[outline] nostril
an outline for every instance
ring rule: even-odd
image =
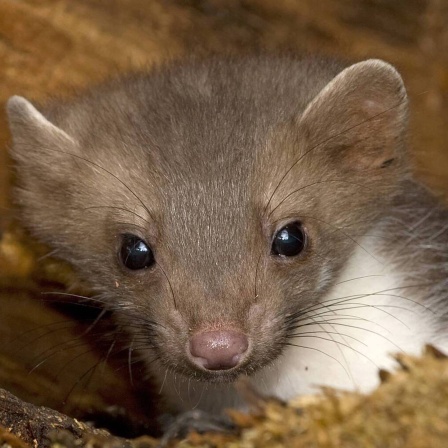
[[[232,330],[216,330],[198,333],[192,336],[190,340],[189,348],[194,362],[199,366],[208,370],[228,370],[238,365],[241,361],[248,348],[248,340],[246,335]]]

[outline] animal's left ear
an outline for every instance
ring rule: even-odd
[[[300,121],[300,134],[306,139],[307,150],[321,145],[329,157],[335,158],[350,170],[368,170],[386,167],[404,158],[404,143],[407,126],[407,97],[401,76],[391,65],[379,60],[372,59],[352,65],[341,72],[312,100],[302,115]]]

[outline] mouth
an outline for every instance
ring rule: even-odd
[[[202,372],[196,372],[192,375],[188,375],[189,378],[193,378],[197,381],[216,384],[226,384],[235,382],[240,376],[244,374],[240,369],[236,369],[235,372],[223,371],[218,371],[210,372],[206,371]]]
[[[173,359],[159,358],[157,364],[164,371],[168,370],[168,371],[185,379],[207,383],[220,384],[232,383],[237,380],[240,376],[246,376],[257,370],[250,366],[250,362],[245,362],[230,369],[220,369],[210,370],[197,365],[187,358],[175,360]]]
[[[216,384],[227,384],[232,383],[242,376],[248,376],[254,373],[257,369],[252,366],[250,362],[244,362],[230,369],[220,369],[210,370],[199,366],[188,359],[186,359],[173,363],[168,360],[160,360],[163,366],[173,372],[189,380],[193,380],[205,383]]]

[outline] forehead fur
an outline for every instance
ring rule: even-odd
[[[230,214],[247,214],[248,192],[259,189],[263,172],[265,184],[273,183],[287,168],[295,154],[277,150],[278,127],[299,115],[310,101],[341,69],[340,65],[312,58],[301,63],[291,59],[255,57],[246,59],[215,59],[204,61],[195,61],[158,68],[149,74],[136,74],[93,89],[80,98],[63,103],[49,104],[44,111],[49,120],[64,130],[78,142],[82,153],[113,173],[118,173],[121,166],[127,168],[126,183],[141,196],[150,195],[151,188],[160,188],[163,192],[151,192],[164,202],[159,208],[167,211],[175,207],[171,214],[188,226],[193,218],[190,212],[192,207],[201,207],[204,216],[219,216],[218,220],[231,231],[236,225]],[[110,190],[115,180],[103,175],[105,188]],[[274,156],[278,165],[264,168]],[[155,198],[148,197],[145,201],[154,202]]]
[[[10,102],[10,118],[14,139],[14,152],[22,179],[22,200],[33,224],[47,241],[70,238],[65,228],[72,228],[75,235],[93,226],[88,216],[80,216],[79,211],[88,206],[129,209],[128,217],[143,213],[143,219],[156,224],[159,234],[166,231],[166,241],[177,241],[172,251],[181,250],[199,264],[204,259],[204,270],[214,256],[216,265],[227,257],[230,263],[254,246],[248,239],[263,225],[260,218],[273,193],[277,193],[273,207],[295,189],[304,187],[305,191],[277,209],[285,216],[305,211],[318,204],[324,220],[344,202],[355,210],[359,201],[368,203],[368,191],[356,189],[347,182],[320,184],[327,177],[333,182],[338,167],[328,163],[333,152],[336,158],[355,159],[357,168],[374,163],[362,158],[363,152],[376,154],[377,130],[387,129],[389,118],[371,121],[375,133],[360,129],[354,135],[340,131],[351,120],[355,125],[376,113],[378,97],[388,108],[400,96],[401,80],[391,67],[381,62],[357,64],[342,72],[342,66],[327,60],[312,59],[300,60],[284,57],[255,57],[240,59],[216,59],[179,63],[156,69],[148,74],[136,74],[95,88],[77,99],[48,105],[43,110],[46,120],[35,114],[27,115],[19,103]],[[327,141],[329,129],[346,137],[328,149],[323,147],[295,167],[296,163],[316,141]],[[393,125],[389,144],[378,143],[382,148],[395,147],[401,134],[401,126]],[[51,222],[37,204],[43,204],[59,220]],[[363,96],[373,90],[374,98],[363,105]],[[380,155],[376,165],[394,158]],[[96,244],[111,244],[103,238],[96,238]],[[293,167],[297,168],[283,182],[283,176]],[[383,180],[383,174],[374,174],[372,178]],[[59,129],[58,140],[51,129]],[[306,190],[307,185],[317,185],[313,190]],[[359,141],[368,151],[357,148]],[[104,220],[105,208],[99,218]],[[207,260],[200,253],[207,253]]]
[[[233,155],[250,157],[250,149],[243,150],[251,140],[258,138],[263,141],[263,133],[301,113],[309,102],[343,67],[314,59],[302,63],[286,58],[261,58],[225,60],[217,59],[177,64],[156,69],[149,74],[139,74],[121,79],[95,89],[74,102],[50,106],[46,111],[52,121],[77,139],[81,146],[116,142],[146,147],[148,152],[159,157],[162,165],[166,159],[169,166],[176,165],[175,171],[183,167],[198,169],[208,160],[213,160],[226,149],[226,159],[231,165]]]

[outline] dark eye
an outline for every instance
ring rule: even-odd
[[[272,245],[272,253],[275,255],[281,255],[287,257],[295,256],[302,252],[306,243],[306,235],[302,225],[298,222],[293,222],[283,227],[275,234]]]
[[[155,261],[153,252],[146,242],[137,236],[130,234],[125,234],[123,237],[119,255],[121,261],[125,267],[131,270],[138,270],[147,268],[153,265]]]

